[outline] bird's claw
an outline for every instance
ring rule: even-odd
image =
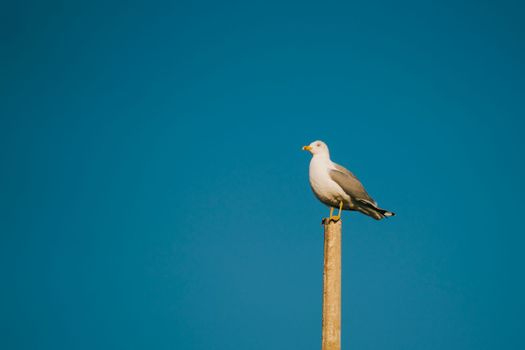
[[[340,215],[336,215],[338,216],[332,216],[328,218],[324,218],[322,219],[322,223],[323,225],[328,224],[332,222],[336,223],[337,222],[340,220]]]

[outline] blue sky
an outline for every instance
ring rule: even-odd
[[[320,219],[328,213],[309,191],[307,170],[310,157],[300,147],[318,138],[328,142],[333,159],[354,171],[380,205],[397,213],[396,217],[378,222],[357,213],[344,213],[342,346],[346,349],[524,349],[523,217],[525,58],[523,4],[508,1],[460,2],[402,1],[338,2],[218,2],[196,1],[154,2],[24,2],[1,4],[1,48],[0,203],[0,344],[3,349],[318,349],[320,345],[323,240]]]

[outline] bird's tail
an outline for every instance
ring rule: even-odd
[[[380,220],[386,217],[396,216],[395,215],[395,213],[384,209],[379,208],[376,204],[371,202],[367,200],[358,200],[359,204],[360,204],[357,208],[358,210],[367,215],[377,220]]]

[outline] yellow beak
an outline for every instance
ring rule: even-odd
[[[303,145],[302,150],[309,151],[313,148],[310,146],[304,146]]]

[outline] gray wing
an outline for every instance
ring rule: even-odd
[[[335,169],[330,170],[329,173],[330,178],[338,184],[348,195],[354,199],[369,202],[375,206],[377,206],[377,204],[368,194],[361,183],[354,174],[345,168],[339,165],[334,163]]]

